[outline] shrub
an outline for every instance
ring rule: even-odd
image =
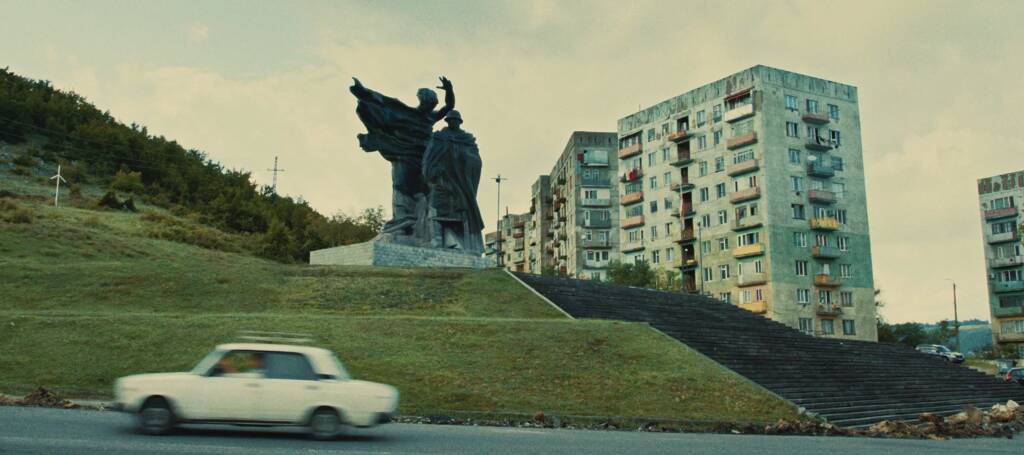
[[[35,213],[30,207],[26,207],[8,199],[0,199],[0,219],[1,219],[7,222],[18,224],[29,224],[33,222],[35,217]]]
[[[144,232],[150,238],[188,244],[208,249],[231,252],[238,252],[242,250],[230,236],[216,229],[189,223],[185,221],[153,210],[145,210],[139,218],[147,223]]]
[[[12,161],[16,166],[27,167],[32,167],[36,165],[36,160],[31,154],[27,153],[22,153],[14,156]]]
[[[25,166],[18,165],[11,169],[10,172],[15,175],[31,176],[32,174],[31,169]]]
[[[117,191],[132,193],[141,192],[144,188],[141,178],[141,172],[127,172],[122,169],[117,172],[110,182],[110,188]]]
[[[69,184],[69,196],[78,199],[82,197],[81,186],[77,183]]]

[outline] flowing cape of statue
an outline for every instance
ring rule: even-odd
[[[476,196],[481,176],[482,163],[474,135],[467,132],[445,128],[433,134],[423,158],[423,170],[425,179],[429,182],[441,182],[450,201],[443,204],[453,213],[438,213],[438,217],[445,218],[451,216],[457,219],[465,220],[464,246],[467,251],[483,251],[482,231],[484,226]]]
[[[429,117],[429,113],[424,113],[397,100],[361,86],[354,86],[349,89],[358,100],[356,112],[369,133],[365,135],[360,135],[360,147],[367,152],[378,151],[387,161],[400,161],[417,164],[422,160],[425,145],[430,139],[434,120]]]

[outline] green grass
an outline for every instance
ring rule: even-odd
[[[33,211],[32,223],[0,222],[0,392],[23,393],[41,385],[75,397],[108,397],[114,378],[133,373],[187,370],[215,345],[232,339],[240,329],[294,331],[314,334],[320,344],[339,353],[355,377],[394,384],[402,391],[402,414],[435,414],[455,411],[505,414],[543,411],[549,415],[579,415],[757,422],[796,417],[794,409],[685,347],[641,324],[569,320],[501,270],[407,269],[279,264],[224,247],[221,241],[244,246],[246,238],[218,232],[209,235],[226,236],[206,248],[152,236],[154,222],[187,233],[211,228],[161,212],[158,216],[48,206],[38,195],[28,194],[15,202]],[[24,195],[23,184],[12,185],[0,175],[0,188]]]

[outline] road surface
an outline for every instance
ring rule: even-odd
[[[134,430],[130,416],[113,412],[7,407],[0,407],[0,454],[159,454],[182,453],[213,454],[270,454],[285,453],[310,454],[497,454],[550,453],[623,454],[643,453],[658,454],[814,454],[904,454],[1024,454],[1024,436],[1013,439],[983,439],[946,441],[821,437],[651,433],[427,425],[391,424],[372,429],[352,430],[338,441],[311,441],[300,429],[258,429],[231,427],[189,427],[169,436],[155,437],[138,434]]]

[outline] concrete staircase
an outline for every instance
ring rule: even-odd
[[[1024,388],[962,366],[955,365],[900,345],[813,337],[779,323],[729,304],[707,297],[605,284],[593,282],[516,273],[519,279],[575,318],[607,319],[645,322],[781,397],[840,426],[864,426],[888,419],[915,419],[919,413],[926,412],[948,415],[958,412],[966,405],[985,407],[1012,399],[1024,403]]]

